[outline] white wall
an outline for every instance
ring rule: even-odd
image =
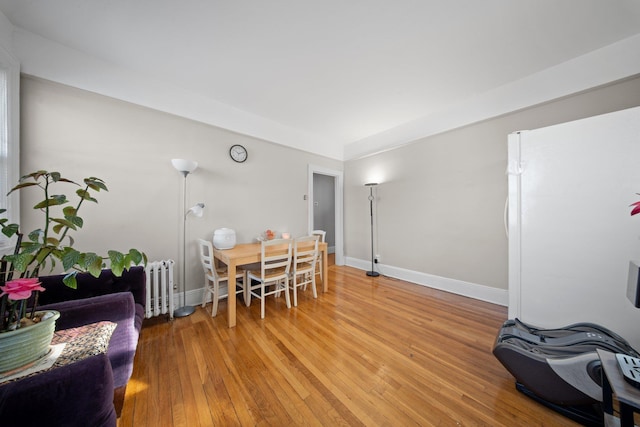
[[[306,234],[308,217],[306,202],[308,163],[342,171],[342,162],[223,130],[215,127],[41,79],[23,76],[21,97],[22,111],[21,170],[23,174],[39,169],[56,170],[71,179],[79,181],[88,176],[96,176],[106,181],[110,192],[98,194],[99,205],[87,205],[81,213],[86,225],[76,239],[78,248],[105,253],[107,249],[127,250],[133,246],[145,251],[151,260],[172,258],[178,261],[182,218],[182,175],[171,166],[170,158],[185,158],[199,161],[199,167],[188,179],[188,205],[203,201],[207,207],[202,219],[188,217],[188,238],[187,289],[201,288],[204,281],[193,240],[198,237],[210,239],[215,228],[228,227],[236,229],[238,242],[248,242],[267,228],[291,232],[293,236]],[[29,230],[38,226],[32,209],[35,199],[25,190],[21,203],[23,225]],[[229,158],[228,151],[232,144],[243,144],[249,151],[248,161],[239,165]]]
[[[507,305],[507,242],[503,222],[504,209],[507,193],[506,161],[507,157],[507,135],[514,131],[534,128],[640,105],[640,77],[577,95],[424,139],[398,149],[345,163],[345,245],[348,264],[366,268],[370,259],[368,189],[362,185],[368,181],[382,182],[376,189],[375,252],[381,255],[380,271],[385,274]]]

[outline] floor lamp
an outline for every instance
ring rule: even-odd
[[[368,183],[364,185],[370,188],[370,194],[368,198],[370,205],[371,230],[371,270],[366,272],[366,275],[372,277],[377,277],[381,274],[375,271],[374,270],[374,240],[373,217],[373,203],[374,199],[373,192],[373,188],[379,184],[377,183]]]
[[[195,205],[186,211],[187,176],[197,168],[198,162],[182,159],[172,159],[172,164],[175,169],[182,173],[184,178],[183,191],[183,205],[182,240],[182,276],[181,278],[183,290],[183,306],[174,311],[174,317],[185,317],[190,315],[195,312],[195,307],[186,305],[186,223],[187,217],[190,213],[198,217],[202,217],[203,213],[204,205],[202,202]]]

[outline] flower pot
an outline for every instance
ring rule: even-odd
[[[46,312],[35,312],[41,314],[44,320],[12,331],[4,332],[0,333],[0,372],[4,372],[12,370],[28,364],[42,357],[48,353],[55,327],[55,322],[60,316],[59,312],[51,310]]]

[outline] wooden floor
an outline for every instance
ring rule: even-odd
[[[118,426],[269,426],[302,425],[333,426],[571,426],[576,424],[515,391],[513,379],[491,353],[496,334],[506,317],[506,308],[385,277],[369,278],[361,270],[332,266],[329,270],[331,289],[314,300],[309,289],[300,296],[298,307],[288,310],[282,298],[268,300],[265,320],[261,320],[259,302],[246,307],[238,301],[238,321],[235,329],[226,328],[226,303],[222,303],[216,319],[199,306],[194,315],[171,322],[156,318],[146,322],[141,334],[133,375],[128,387],[123,411]]]

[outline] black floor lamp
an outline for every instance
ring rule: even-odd
[[[370,188],[370,194],[368,198],[370,203],[371,232],[371,270],[366,272],[366,275],[372,277],[377,277],[381,274],[375,271],[374,270],[374,239],[373,216],[373,203],[374,199],[373,192],[373,188],[379,184],[377,183],[367,183],[364,185]]]

